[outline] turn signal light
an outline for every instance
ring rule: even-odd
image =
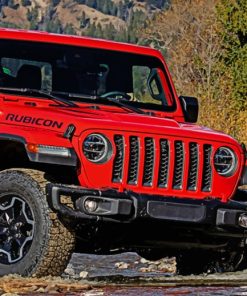
[[[26,146],[28,151],[34,153],[38,153],[38,145],[36,144],[28,143]]]
[[[69,148],[63,147],[46,145],[42,145],[29,143],[26,146],[27,150],[32,153],[36,153],[48,155],[54,156],[65,157],[71,157],[71,152]]]

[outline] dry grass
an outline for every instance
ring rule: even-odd
[[[18,27],[23,27],[21,28],[27,29],[29,26],[29,21],[28,21],[26,16],[27,14],[27,9],[24,7],[22,6],[16,9],[13,9],[9,7],[3,7],[2,10],[2,16],[1,21],[2,21],[13,24]]]

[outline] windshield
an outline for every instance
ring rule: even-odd
[[[85,102],[91,98],[97,98],[97,103],[105,104],[106,100],[103,98],[110,97],[121,100],[127,100],[129,105],[149,109],[164,110],[168,111],[174,109],[174,103],[169,86],[164,78],[161,84],[161,79],[157,73],[164,71],[162,63],[158,58],[130,53],[83,47],[20,41],[0,40],[0,87],[37,89],[64,96],[72,100]]]

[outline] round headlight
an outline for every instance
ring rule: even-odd
[[[214,166],[216,170],[220,175],[227,176],[232,176],[235,171],[237,162],[235,153],[230,149],[226,147],[221,147],[219,148],[218,148],[214,156]]]
[[[97,163],[103,163],[107,161],[110,157],[112,154],[112,147],[110,141],[104,136],[100,134],[90,134],[84,140],[82,149],[85,156],[89,161]]]

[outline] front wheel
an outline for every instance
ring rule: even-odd
[[[25,276],[33,275],[37,276],[52,275],[60,275],[65,268],[70,258],[74,248],[75,237],[73,232],[66,228],[58,219],[56,214],[49,209],[46,198],[45,188],[48,181],[44,172],[27,169],[10,169],[0,173],[0,276],[12,273],[16,273]]]

